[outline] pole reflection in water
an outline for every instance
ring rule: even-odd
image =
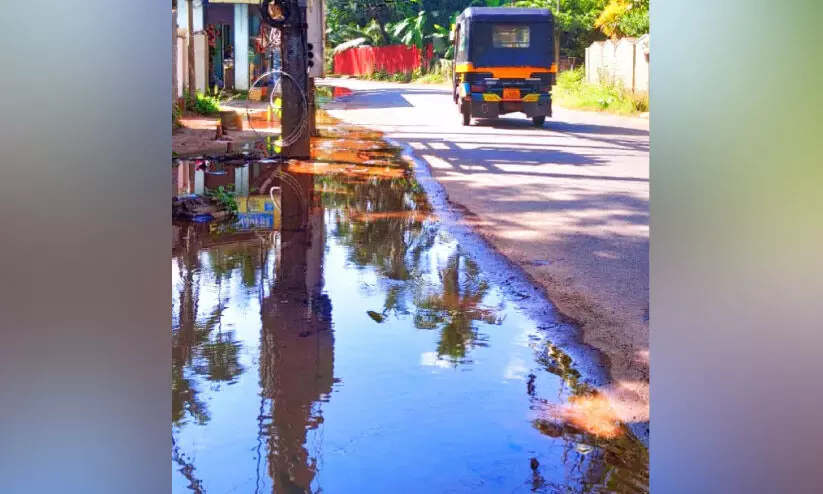
[[[264,299],[261,309],[263,326],[260,362],[260,371],[264,397],[270,402],[271,422],[268,429],[269,471],[276,494],[309,493],[316,474],[317,458],[311,457],[305,445],[308,431],[316,429],[323,421],[318,404],[327,399],[332,390],[334,356],[330,301],[322,292],[323,215],[321,211],[302,211],[295,192],[286,186],[283,190],[283,225],[280,256],[277,269],[277,280],[269,296]],[[304,192],[310,197],[313,176],[298,176]]]

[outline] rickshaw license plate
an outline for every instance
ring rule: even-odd
[[[520,97],[520,90],[515,88],[509,88],[507,89],[503,89],[503,99],[519,99]]]

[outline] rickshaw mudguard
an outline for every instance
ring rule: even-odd
[[[539,116],[543,116],[552,117],[552,107],[550,95],[546,94],[540,96],[537,101],[531,102],[522,102],[522,111],[527,117],[531,118]]]
[[[500,114],[500,103],[495,101],[494,102],[486,101],[481,93],[472,93],[470,97],[470,112],[472,117],[477,118],[497,118]]]

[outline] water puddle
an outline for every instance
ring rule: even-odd
[[[548,340],[539,321],[530,318],[435,215],[425,193],[396,150],[381,142],[379,134],[337,127],[326,128],[313,143],[315,160],[305,162],[251,161],[243,164],[182,160],[173,172],[173,195],[199,194],[223,185],[237,191],[238,214],[232,220],[204,224],[173,222],[172,271],[172,374],[173,492],[377,493],[648,492],[648,452],[610,415],[556,413],[569,403],[597,403],[597,398],[567,355]]]

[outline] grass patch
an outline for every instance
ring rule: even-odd
[[[193,111],[202,115],[211,115],[219,113],[220,109],[220,103],[221,99],[219,94],[210,95],[197,92],[194,98],[188,97],[186,99],[186,104],[187,110]]]
[[[365,79],[370,80],[378,81],[399,82],[410,82],[414,76],[410,73],[395,73],[391,74],[387,73],[384,69],[379,69],[371,74],[365,76]]]
[[[447,79],[445,75],[438,73],[429,73],[415,79],[414,82],[418,83],[427,84],[441,84],[447,82]]]
[[[236,90],[227,95],[226,95],[225,99],[230,100],[236,100],[243,101],[248,100],[248,91],[242,90]]]
[[[648,93],[637,93],[627,90],[616,84],[610,83],[593,84],[585,81],[585,72],[582,67],[560,73],[557,78],[557,84],[552,93],[555,102],[560,106],[572,109],[580,109],[602,111],[624,115],[632,115],[649,111],[649,104]]]

